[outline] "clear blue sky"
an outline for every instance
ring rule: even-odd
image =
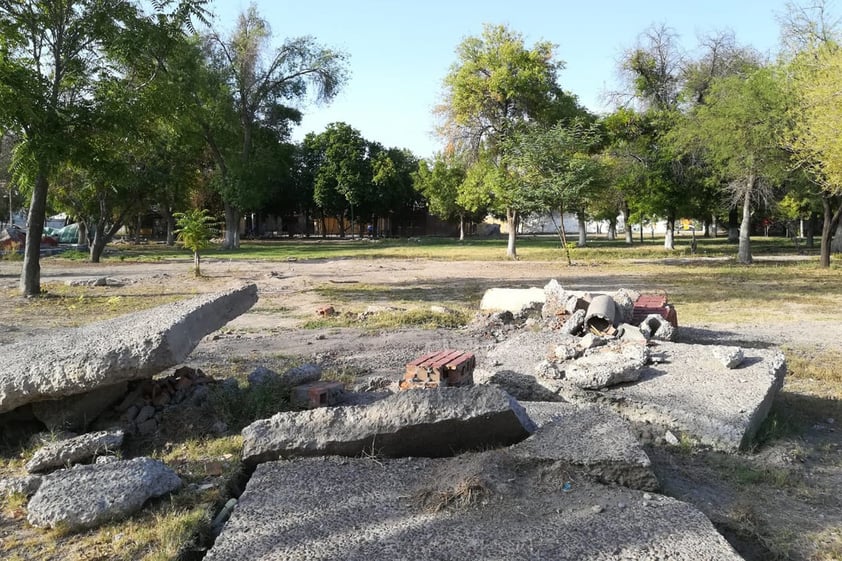
[[[329,122],[344,121],[361,131],[365,138],[392,147],[408,148],[420,157],[430,157],[441,145],[432,133],[435,123],[431,111],[441,97],[442,80],[455,60],[455,49],[464,37],[481,34],[483,23],[504,24],[523,34],[528,46],[539,40],[548,40],[558,45],[557,56],[567,63],[558,80],[563,88],[577,95],[583,104],[597,113],[610,109],[601,100],[604,91],[617,88],[617,62],[622,51],[634,45],[638,35],[653,23],[664,23],[679,33],[683,47],[691,52],[697,46],[697,36],[716,30],[731,29],[740,43],[753,46],[762,52],[776,53],[779,40],[778,16],[784,12],[785,0],[708,0],[700,3],[671,0],[446,0],[257,0],[258,11],[269,22],[278,44],[285,38],[311,34],[324,44],[348,52],[351,78],[339,96],[328,106],[305,106],[305,118],[293,135],[298,140],[310,131],[321,132]],[[215,0],[219,31],[232,29],[238,14],[250,5],[247,0]]]

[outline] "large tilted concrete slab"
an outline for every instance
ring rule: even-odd
[[[257,287],[253,283],[229,290],[201,296],[73,329],[64,330],[4,347],[0,370],[0,413],[9,411],[27,403],[53,399],[86,392],[123,381],[150,377],[184,360],[204,336],[218,329],[250,308],[257,300]]]
[[[626,421],[618,414],[606,406],[557,402],[522,402],[528,414],[538,427],[537,431],[525,440],[508,448],[511,453],[524,459],[554,464],[564,468],[571,466],[580,469],[589,477],[599,482],[620,484],[632,488],[646,490],[658,490],[659,484],[648,457]]]
[[[687,434],[700,442],[722,450],[731,451],[748,447],[767,414],[783,382],[787,370],[783,353],[774,350],[744,349],[745,358],[737,368],[729,369],[709,346],[662,342],[652,349],[652,355],[661,362],[645,367],[637,383],[601,390],[597,394],[613,403],[620,413],[631,420],[659,424]]]
[[[513,444],[527,437],[535,428],[520,404],[503,391],[491,386],[472,386],[468,387],[408,390],[369,405],[323,408],[300,412],[283,412],[251,424],[243,430],[243,461],[254,464],[286,457],[327,455],[358,456],[365,454],[390,457],[411,456],[439,457],[451,455],[455,452],[482,447]]]
[[[405,459],[385,460],[334,458],[314,458],[272,462],[258,466],[233,513],[204,561],[337,561],[415,561],[446,560],[497,561],[501,560],[606,561],[610,560],[733,561],[742,560],[703,514],[688,504],[667,497],[579,480],[564,488],[564,480],[498,450],[443,459]]]

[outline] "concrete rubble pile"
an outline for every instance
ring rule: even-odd
[[[675,343],[680,336],[675,311],[661,295],[640,295],[624,288],[611,294],[589,294],[566,291],[554,279],[545,286],[542,295],[534,289],[522,289],[519,294],[488,291],[482,301],[488,323],[494,326],[500,314],[512,315],[514,325],[540,305],[541,321],[524,322],[507,333],[487,354],[474,373],[475,382],[498,385],[522,401],[566,401],[584,403],[598,402],[611,407],[630,422],[653,425],[718,449],[732,451],[748,447],[782,385],[786,367],[782,353],[776,350],[748,349],[733,346]]]
[[[0,498],[16,492],[30,498],[27,507],[29,523],[36,527],[61,528],[73,531],[95,527],[138,511],[150,499],[172,493],[182,485],[178,474],[158,460],[142,457],[120,461],[119,454],[126,435],[145,435],[156,430],[159,416],[171,408],[206,399],[211,380],[199,370],[183,367],[168,377],[153,379],[155,375],[184,360],[203,337],[249,309],[257,299],[256,285],[250,284],[222,292],[204,295],[76,329],[60,331],[41,338],[6,346],[0,373],[0,431],[8,443],[38,427],[50,429],[52,437],[33,454],[25,466],[28,476],[0,478]],[[121,428],[75,435],[64,430],[85,431],[99,416],[109,423],[115,413]]]

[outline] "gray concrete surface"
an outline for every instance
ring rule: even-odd
[[[126,393],[128,388],[128,380],[114,384],[100,387],[94,390],[62,398],[43,401],[32,403],[32,414],[50,430],[68,430],[76,432],[82,432],[102,413],[111,406],[120,401]]]
[[[252,465],[285,457],[333,455],[356,456],[364,454],[393,457],[408,456],[441,457],[468,449],[512,444],[526,438],[535,428],[522,406],[509,395],[494,386],[467,386],[469,387],[407,390],[366,406],[354,406],[323,408],[300,412],[281,412],[268,419],[257,421],[243,429],[243,461]]]
[[[787,367],[783,354],[776,350],[744,349],[745,356],[739,367],[730,369],[714,356],[709,346],[662,342],[651,349],[652,359],[659,361],[644,368],[637,383],[603,390],[597,394],[614,403],[619,412],[630,420],[655,423],[689,435],[704,444],[729,451],[748,447],[762,422],[766,417],[776,394],[782,386]]]
[[[648,457],[625,420],[610,408],[598,405],[555,402],[523,402],[526,412],[538,427],[535,433],[525,440],[508,448],[512,454],[525,459],[553,464],[563,469],[571,465],[598,482],[619,484],[632,488],[652,491],[658,489],[659,485]]]
[[[204,295],[75,329],[61,330],[4,347],[4,359],[0,363],[0,414],[28,403],[83,393],[127,380],[147,378],[183,361],[204,336],[214,331],[250,308],[257,301],[257,287],[253,283],[223,292]]]
[[[316,458],[271,462],[258,466],[232,514],[204,561],[361,561],[500,560],[606,561],[610,560],[737,561],[741,559],[700,512],[690,505],[667,497],[579,480],[571,482],[525,463],[499,450],[444,459],[403,459],[376,461],[370,459]]]
[[[27,520],[31,525],[42,528],[62,527],[72,531],[95,527],[110,520],[122,518],[140,509],[148,499],[169,493],[181,487],[181,481],[177,474],[160,461],[142,457],[129,460],[93,465],[82,465],[52,473],[44,477],[40,486],[27,506]]]

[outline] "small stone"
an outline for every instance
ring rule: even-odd
[[[137,425],[138,433],[143,436],[147,436],[153,434],[157,429],[157,422],[153,417]]]
[[[604,507],[600,505],[595,505],[591,507],[591,511],[596,514],[602,513],[604,511]]]
[[[619,502],[617,505],[617,508],[621,510],[623,510],[625,509],[627,505],[623,502]]]
[[[134,421],[136,423],[139,425],[152,418],[155,414],[155,407],[150,405],[146,405],[140,409]]]
[[[645,501],[649,501],[653,499],[653,496],[649,493],[644,493],[643,498]]]
[[[674,435],[671,431],[667,430],[664,437],[666,442],[670,445],[673,446],[678,446],[680,443],[679,439]]]

